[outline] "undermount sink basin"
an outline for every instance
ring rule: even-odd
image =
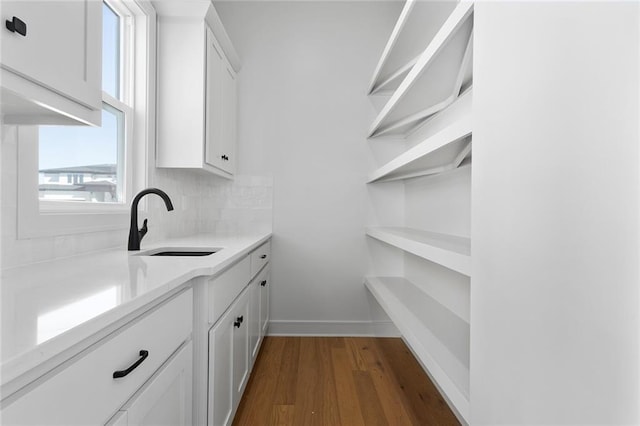
[[[151,256],[207,256],[215,253],[215,251],[162,251],[164,252],[160,252],[149,255]]]
[[[191,257],[198,257],[207,256],[215,253],[223,249],[220,248],[211,248],[207,247],[203,248],[199,247],[195,248],[194,247],[188,248],[165,247],[144,251],[138,253],[134,255],[141,256],[168,256]]]

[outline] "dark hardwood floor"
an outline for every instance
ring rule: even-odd
[[[308,425],[329,426],[387,425],[391,426],[408,425],[460,425],[435,387],[401,339],[391,338],[315,337],[266,337],[246,390],[235,417],[233,425],[287,425],[304,426]]]

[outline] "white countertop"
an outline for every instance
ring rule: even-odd
[[[143,256],[132,254],[125,249],[106,250],[2,271],[0,290],[1,317],[0,348],[0,380],[2,385],[58,355],[113,323],[181,286],[194,277],[216,274],[268,239],[271,233],[230,236],[207,234],[158,242],[147,246],[143,243],[142,252],[159,247],[174,247],[223,248],[212,255],[200,257],[187,257]]]

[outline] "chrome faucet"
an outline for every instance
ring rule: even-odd
[[[128,242],[128,250],[131,251],[140,250],[140,242],[147,232],[147,218],[144,219],[142,228],[138,230],[138,203],[142,197],[148,194],[155,194],[161,197],[165,203],[167,210],[171,212],[174,208],[169,196],[162,190],[155,188],[148,188],[139,192],[133,199],[131,207],[131,218]]]

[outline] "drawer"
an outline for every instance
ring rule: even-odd
[[[268,241],[262,245],[251,253],[251,277],[254,277],[270,259],[270,253],[271,245],[270,241]]]
[[[251,267],[251,261],[248,255],[244,259],[237,263],[220,275],[209,280],[208,287],[208,307],[209,305],[208,322],[213,325],[228,308],[248,283],[250,279]]]
[[[95,347],[78,354],[68,366],[53,374],[34,388],[2,409],[2,423],[9,425],[76,425],[103,424],[134,394],[189,336],[192,330],[192,289],[182,293],[146,314],[97,343]],[[125,377],[113,378],[114,371],[126,369],[140,359],[140,350],[148,350],[148,356]]]

